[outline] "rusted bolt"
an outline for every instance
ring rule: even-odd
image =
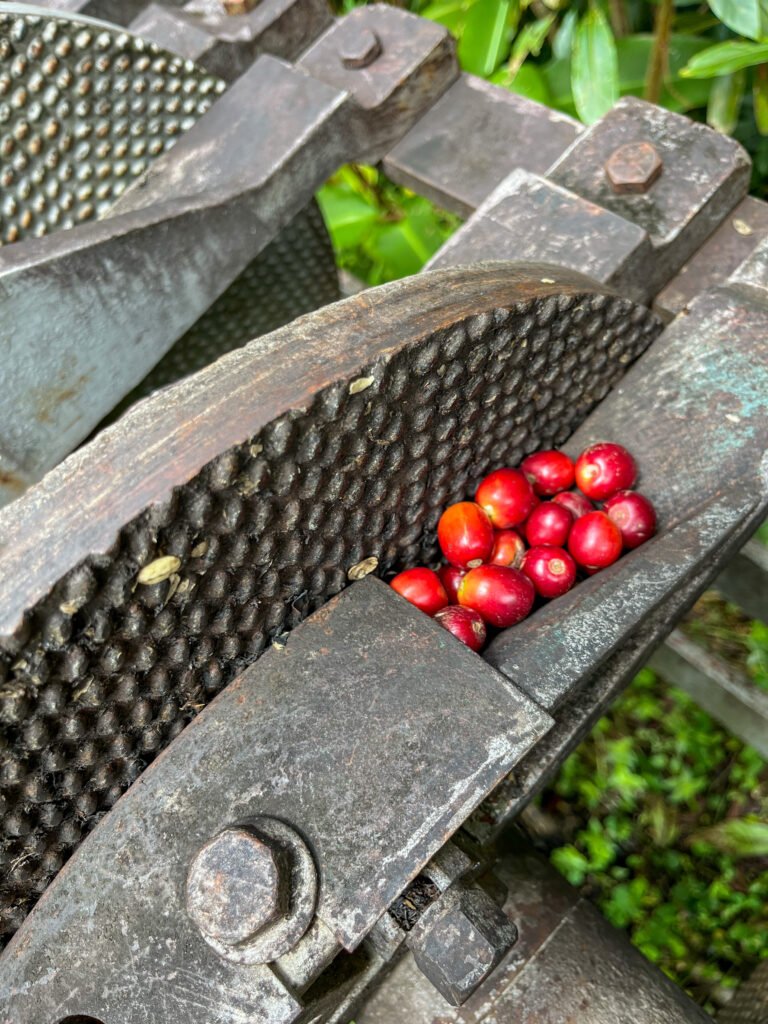
[[[645,141],[626,143],[614,151],[605,163],[604,169],[614,191],[618,194],[640,194],[646,192],[661,174],[663,166],[661,157],[653,144]]]
[[[343,66],[349,69],[360,69],[369,66],[382,52],[381,42],[376,34],[368,28],[361,28],[342,42],[339,53]]]
[[[226,829],[203,845],[194,858],[187,877],[187,908],[192,919],[205,936],[227,946],[234,946],[253,938],[270,924],[285,914],[288,908],[290,870],[282,850],[247,827],[239,826]]]
[[[225,11],[228,15],[238,15],[247,14],[255,8],[259,0],[221,0]]]

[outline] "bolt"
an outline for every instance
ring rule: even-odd
[[[603,166],[614,192],[618,194],[641,194],[646,192],[661,174],[663,166],[661,158],[653,143],[641,141],[625,144],[614,151]]]
[[[367,28],[361,28],[342,43],[339,53],[343,66],[349,69],[361,69],[370,65],[383,52],[380,40],[374,32]]]
[[[255,8],[259,0],[222,0],[225,11],[229,15],[238,15],[247,14]]]
[[[290,872],[283,850],[265,840],[249,827],[237,826],[226,829],[203,845],[194,858],[187,877],[187,909],[192,919],[204,935],[227,946],[235,946],[255,937],[268,925],[286,914],[288,907],[288,883]]]

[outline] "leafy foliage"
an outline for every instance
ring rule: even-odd
[[[553,787],[542,797],[542,808],[561,825],[561,845],[552,852],[551,860],[572,884],[585,887],[615,926],[628,929],[636,946],[710,1009],[723,988],[735,986],[768,951],[768,766],[755,751],[724,733],[686,694],[663,685],[646,669],[582,745],[565,763]]]

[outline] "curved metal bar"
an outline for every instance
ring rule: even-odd
[[[7,583],[0,595],[2,733],[10,767],[5,780],[8,869],[2,890],[9,929],[50,879],[82,834],[203,705],[270,641],[347,585],[349,571],[366,558],[377,558],[380,571],[435,557],[434,526],[444,505],[465,495],[491,466],[519,460],[529,449],[563,442],[658,333],[660,324],[649,311],[597,289],[582,277],[547,267],[501,263],[440,271],[376,289],[313,313],[219,361],[215,366],[139,404],[0,515],[0,574]]]

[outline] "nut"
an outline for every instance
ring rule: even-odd
[[[370,65],[382,52],[381,42],[376,34],[368,28],[359,28],[344,41],[343,39],[339,52],[343,67],[350,69],[361,69]]]
[[[452,1006],[462,1005],[499,963],[517,938],[517,928],[483,890],[458,883],[439,896],[423,913],[406,939],[418,968]]]
[[[256,936],[269,924],[285,914],[288,904],[287,880],[290,873],[281,850],[261,838],[248,827],[229,827],[204,844],[193,860],[187,879],[187,910],[204,935],[228,946],[234,946]]]
[[[645,141],[627,143],[615,150],[605,163],[604,169],[614,191],[618,194],[641,194],[646,192],[661,174],[663,166],[661,157],[653,144]]]

